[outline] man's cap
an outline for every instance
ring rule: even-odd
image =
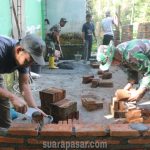
[[[113,42],[114,41],[110,41],[110,44],[108,46],[102,45],[100,46],[97,54],[97,61],[101,62],[100,63],[100,68],[103,72],[104,71],[108,70],[111,65],[112,62],[114,57],[116,47],[115,49]]]
[[[67,19],[66,18],[62,18],[61,17],[60,22],[67,22]]]
[[[27,35],[20,41],[20,45],[24,50],[25,51],[29,53],[32,57],[35,62],[40,65],[45,65],[45,62],[43,57],[43,53],[45,50],[46,46],[44,41],[39,37],[33,34],[29,34]]]

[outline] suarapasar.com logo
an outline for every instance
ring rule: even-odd
[[[74,148],[74,149],[78,148],[82,149],[82,148],[86,149],[84,148],[88,148],[92,149],[90,148],[101,149],[99,148],[103,149],[107,149],[107,142],[105,141],[43,141],[43,148],[53,148],[60,149],[67,148],[65,149],[70,148]]]

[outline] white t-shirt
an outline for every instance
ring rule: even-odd
[[[103,19],[101,25],[102,23],[102,27],[103,29],[104,35],[108,34],[109,35],[113,35],[113,18],[111,17],[107,17]]]

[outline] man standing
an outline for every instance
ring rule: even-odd
[[[61,50],[60,47],[61,49],[60,44],[60,35],[61,27],[64,27],[67,21],[66,18],[61,18],[59,24],[57,25],[55,25],[51,28],[50,29],[48,33],[46,35],[46,41],[47,51],[47,55],[49,58],[49,67],[50,69],[54,69],[59,68],[55,66],[54,59],[55,49],[56,51],[55,45],[58,44],[59,48],[59,50]]]
[[[86,17],[86,23],[83,24],[82,29],[82,36],[84,47],[84,61],[88,61],[91,56],[92,45],[93,39],[93,34],[96,40],[95,32],[95,28],[94,25],[91,21],[92,17],[91,14],[87,14]]]
[[[116,65],[121,65],[119,66],[127,68],[128,78],[128,83],[124,88],[124,89],[129,90],[133,85],[139,82],[139,85],[138,89],[134,91],[131,91],[131,95],[129,99],[129,101],[134,101],[138,100],[142,98],[146,91],[150,89],[150,40],[144,39],[133,39],[135,40],[128,41],[120,44],[115,48],[112,41],[110,42],[109,46],[101,45],[98,50],[97,57],[97,59],[100,63],[100,69],[104,71],[104,70],[108,70],[112,63]],[[142,76],[140,83],[138,80],[138,74],[139,72]]]
[[[110,15],[110,11],[107,11],[106,14],[106,18],[103,19],[101,23],[103,32],[103,45],[109,45],[109,43],[112,39],[113,40],[114,35],[113,30],[113,26],[114,24],[116,28],[117,27],[116,24],[115,24],[113,19]]]
[[[45,64],[43,56],[43,52],[45,49],[45,44],[43,40],[33,34],[29,34],[31,35],[27,35],[19,42],[15,40],[8,38],[9,37],[0,36],[0,127],[7,128],[11,125],[10,112],[9,100],[17,111],[21,113],[25,113],[27,110],[27,106],[35,108],[39,111],[44,115],[46,115],[43,111],[38,108],[34,99],[32,95],[31,90],[29,84],[29,66],[34,62],[39,63],[37,64],[43,65]],[[18,70],[19,74],[19,86],[21,94],[24,99],[8,91],[4,86],[2,74],[14,72],[12,71]]]

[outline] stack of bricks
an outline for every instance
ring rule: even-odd
[[[128,102],[128,99],[130,96],[129,92],[126,90],[120,89],[116,91],[115,96],[117,96],[112,98],[112,102],[110,106],[110,109],[111,113],[114,117],[115,118],[125,118],[125,122],[130,123],[150,123],[150,111],[145,109],[141,109],[137,107],[135,106],[137,105],[132,105],[136,107],[128,107],[128,105],[126,105],[130,103],[133,104],[130,102]]]
[[[93,88],[100,87],[113,87],[113,83],[111,79],[112,77],[112,73],[111,73],[107,71],[106,72],[98,71],[98,73],[99,77],[94,77],[94,75],[87,75],[83,76],[82,81],[83,84],[86,84],[91,83],[91,87]]]
[[[127,109],[125,103],[128,99],[130,95],[129,94],[126,90],[120,89],[116,91],[115,95],[116,96],[112,98],[112,102],[110,106],[110,109],[111,113],[114,117],[115,118],[125,118],[125,113],[126,115]]]
[[[97,74],[99,75],[99,78],[93,78],[91,87],[95,88],[98,87],[113,87],[113,83],[111,79],[112,77],[112,73],[111,73],[108,71],[102,72],[104,71],[98,70]]]
[[[41,108],[46,114],[51,115],[53,116],[54,120],[54,122],[58,122],[60,120],[65,120],[69,119],[78,118],[79,116],[79,112],[77,110],[77,102],[74,102],[65,98],[66,96],[66,91],[64,89],[60,89],[53,87],[42,90],[42,91],[39,92],[41,101]]]

